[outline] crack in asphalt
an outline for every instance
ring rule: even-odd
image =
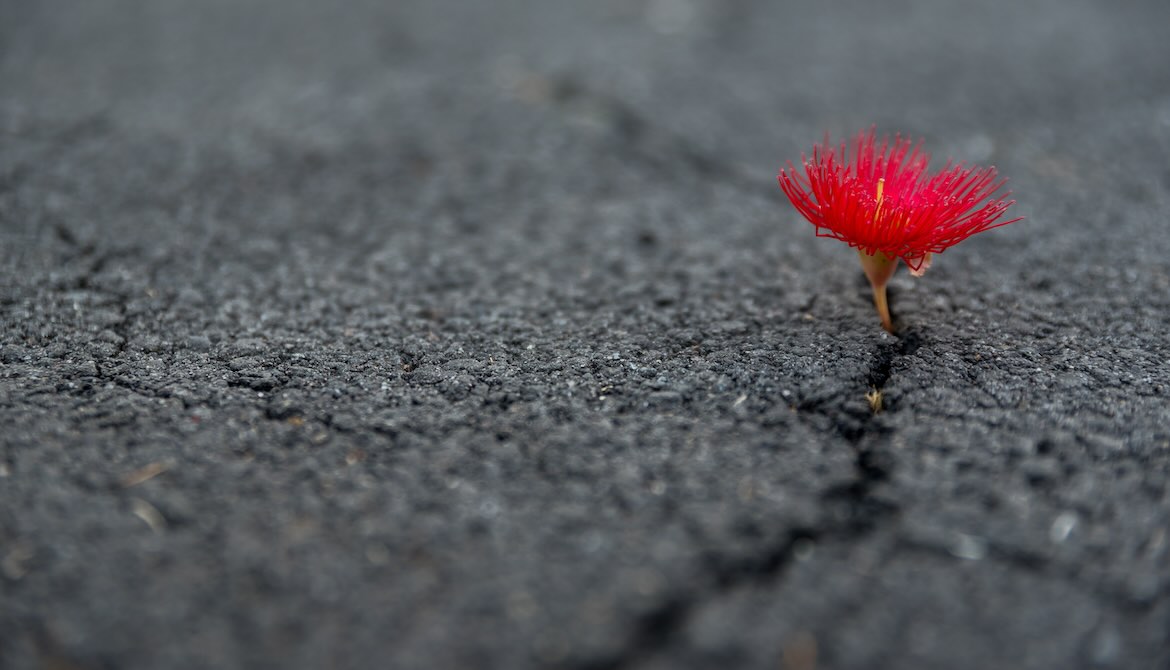
[[[861,414],[846,403],[841,402],[827,407],[822,403],[806,408],[824,415],[833,420],[833,426],[854,452],[854,479],[829,489],[822,498],[827,502],[834,502],[844,507],[845,517],[857,533],[872,530],[880,522],[898,513],[898,505],[873,495],[874,488],[889,478],[892,466],[880,450],[878,442],[888,437],[888,428],[876,422],[874,411]],[[921,335],[911,330],[893,342],[880,345],[864,378],[871,393],[882,394],[891,376],[894,362],[901,357],[913,354],[921,345]]]
[[[635,666],[652,658],[663,650],[671,647],[684,629],[693,612],[712,600],[706,590],[676,595],[639,618],[635,624],[624,649],[612,656],[585,660],[567,665],[571,670],[619,670]],[[750,556],[730,557],[713,553],[705,558],[715,595],[747,584],[765,584],[776,580],[792,562],[797,548],[803,543],[816,541],[826,535],[823,529],[796,527],[783,534],[772,544]]]
[[[842,398],[836,403],[820,402],[798,408],[828,416],[854,453],[854,476],[848,481],[828,489],[821,497],[828,507],[821,523],[811,527],[795,527],[778,536],[776,540],[748,556],[724,556],[714,552],[706,558],[709,586],[686,593],[677,594],[637,620],[627,642],[619,652],[607,657],[586,659],[565,666],[572,670],[620,670],[638,666],[675,645],[695,611],[723,594],[742,587],[772,585],[782,579],[802,543],[832,540],[860,540],[899,515],[898,504],[875,495],[874,489],[889,478],[891,466],[882,458],[877,442],[888,436],[888,430],[874,421],[873,413],[859,419]],[[921,345],[921,336],[915,331],[905,333],[895,342],[881,345],[863,378],[870,388],[881,391],[889,381],[896,359],[914,353]]]
[[[914,354],[922,346],[922,337],[917,331],[909,330],[899,336],[895,342],[884,344],[879,347],[875,359],[867,375],[867,380],[872,388],[882,390],[891,377],[893,363],[897,358]]]

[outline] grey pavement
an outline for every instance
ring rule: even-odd
[[[113,668],[534,668],[603,669],[1170,668],[1170,52],[1168,3],[1068,1],[765,2],[761,0],[312,2],[308,0],[0,0],[0,667],[82,670]],[[853,250],[815,235],[783,197],[774,175],[829,131],[838,138],[871,126],[924,138],[935,158],[994,164],[1010,179],[1024,221],[973,238],[941,255],[922,280],[901,271],[890,285],[897,335],[881,330]]]

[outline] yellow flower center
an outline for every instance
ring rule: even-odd
[[[877,225],[882,212],[884,187],[885,178],[879,178],[877,183],[876,192],[876,205],[872,224]],[[896,214],[888,227],[892,230],[898,230],[905,222],[905,216]]]

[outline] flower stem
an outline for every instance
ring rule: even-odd
[[[873,284],[873,291],[874,303],[882,323],[883,328],[887,331],[893,333],[894,331],[888,305],[886,284],[879,285]]]
[[[887,284],[897,267],[898,259],[889,257],[884,253],[879,251],[869,255],[859,248],[859,255],[863,269],[871,284],[873,291],[874,303],[882,323],[883,328],[889,332],[894,333],[892,321],[889,310],[887,296]]]

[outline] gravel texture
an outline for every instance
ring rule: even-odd
[[[449,1],[167,0],[0,0],[0,668],[648,668],[1170,668],[1170,221],[1170,5],[1164,2],[766,2],[762,0]],[[774,174],[829,131],[839,137],[871,125],[923,137],[935,156],[996,165],[1010,178],[1025,221],[979,236],[941,255],[922,280],[901,271],[891,284],[897,336],[881,331],[853,251],[818,237],[785,201]]]

